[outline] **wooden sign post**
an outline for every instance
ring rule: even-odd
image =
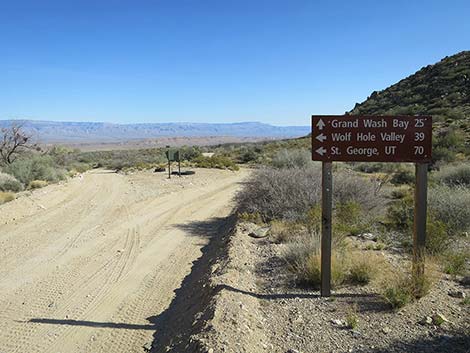
[[[363,116],[345,115],[341,116],[312,116],[312,160],[322,161],[322,226],[321,249],[321,296],[331,296],[331,267],[332,203],[333,188],[332,175],[332,161],[353,162],[411,162],[416,163],[416,173],[414,227],[413,274],[418,278],[424,274],[424,258],[426,231],[427,199],[427,169],[432,156],[432,118],[428,116]]]

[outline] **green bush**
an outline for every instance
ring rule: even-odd
[[[444,184],[451,186],[463,186],[470,187],[470,164],[462,164],[460,165],[454,165],[442,167],[434,176],[437,181]]]
[[[0,191],[7,192],[5,191],[18,192],[23,190],[23,185],[13,176],[9,174],[3,173],[0,172]]]
[[[65,170],[58,168],[51,156],[34,155],[26,158],[19,159],[5,168],[6,172],[12,175],[24,185],[27,186],[32,180],[42,180],[50,182],[56,182],[65,179]]]
[[[470,230],[470,188],[462,187],[451,187],[444,185],[437,185],[429,190],[428,202],[430,211],[432,218],[445,224],[450,235],[458,235]]]
[[[415,175],[413,171],[409,169],[403,169],[394,173],[391,179],[391,183],[395,185],[398,185],[409,184],[413,183],[415,179]]]
[[[203,168],[207,168],[226,169],[230,170],[235,171],[239,170],[239,167],[229,158],[215,155],[211,157],[206,157],[202,156],[195,158],[193,161],[196,167]]]
[[[414,210],[414,200],[412,195],[408,194],[402,198],[394,201],[390,204],[387,210],[387,219],[392,228],[402,231],[408,230],[411,226],[413,222]]]
[[[467,264],[470,260],[470,252],[467,250],[461,250],[455,251],[449,251],[445,253],[442,257],[443,267],[444,272],[453,276],[462,275],[466,275],[468,271]]]
[[[444,253],[448,249],[451,244],[452,240],[449,236],[448,231],[446,226],[442,221],[434,220],[429,216],[427,221],[426,236],[426,250],[432,255],[438,255]]]

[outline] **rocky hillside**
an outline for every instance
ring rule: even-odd
[[[381,91],[375,91],[362,103],[357,103],[349,113],[354,114],[383,114],[387,115],[404,114],[428,114],[433,116],[434,124],[438,131],[451,128],[461,134],[467,145],[470,145],[470,51],[464,51],[449,57],[445,57],[438,63],[424,67],[412,75]]]

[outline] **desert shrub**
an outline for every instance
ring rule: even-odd
[[[14,194],[10,192],[6,192],[0,191],[0,205],[7,202],[13,201],[15,199],[15,195]]]
[[[435,172],[434,178],[439,182],[450,186],[454,186],[458,185],[463,186],[470,187],[470,164],[462,164],[460,165],[446,166],[441,168],[436,174]]]
[[[74,173],[71,174],[83,173],[91,169],[92,169],[93,166],[91,164],[80,162],[75,162],[68,165],[68,170]]]
[[[285,149],[281,149],[283,150],[278,151],[276,155],[272,158],[272,165],[276,168],[303,168],[315,165],[312,161],[311,152],[306,149],[295,149],[291,150]]]
[[[346,324],[348,328],[353,329],[357,328],[359,322],[359,318],[358,314],[357,305],[353,305],[349,307],[347,312],[346,315]]]
[[[443,222],[436,220],[432,219],[432,217],[428,217],[427,223],[426,234],[426,249],[429,254],[434,255],[438,255],[444,253],[448,249],[451,244],[452,240],[449,236],[448,231],[446,226]]]
[[[447,252],[443,254],[442,258],[443,268],[444,272],[448,274],[453,276],[462,275],[466,275],[468,271],[467,270],[467,263],[470,262],[470,251],[466,250],[453,250]]]
[[[392,177],[391,179],[391,183],[395,185],[411,184],[415,181],[415,176],[414,172],[410,169],[402,169],[400,170],[395,172]]]
[[[9,174],[3,173],[0,172],[0,191],[7,192],[5,191],[18,192],[23,190],[23,185],[13,176]]]
[[[352,172],[345,170],[335,172],[333,179],[333,199],[335,207],[340,204],[345,205],[349,203],[360,205],[361,210],[370,215],[374,212],[380,212],[384,206],[384,197],[380,190],[377,190],[376,185],[366,178],[361,177]]]
[[[254,213],[240,212],[242,213],[238,213],[238,219],[245,222],[249,222],[257,224],[262,224],[263,222],[261,217],[259,213]]]
[[[280,169],[270,168],[265,168],[256,171],[246,183],[236,198],[241,212],[259,212],[265,221],[270,221],[275,219],[286,220],[304,220],[308,211],[320,202],[321,192],[321,171],[315,168],[284,168]],[[377,193],[372,183],[364,179],[343,171],[335,172],[334,185],[334,205],[352,202],[359,204],[362,210],[369,213],[383,205],[383,196]]]
[[[228,170],[236,171],[240,169],[230,158],[221,156],[215,155],[211,157],[206,157],[202,156],[195,158],[193,161],[196,167],[203,168],[230,169]]]
[[[295,262],[288,261],[289,269],[295,274],[297,282],[302,285],[318,289],[321,284],[321,258],[319,254],[303,252],[299,252],[295,258],[291,253],[290,260]],[[331,284],[332,288],[336,288],[344,283],[347,273],[343,259],[343,258],[335,253],[333,253],[331,260]],[[298,249],[303,245],[299,243],[295,243],[295,247]],[[287,249],[293,250],[292,246]]]
[[[430,189],[428,199],[429,209],[433,219],[444,223],[450,235],[460,234],[470,229],[470,188],[462,187],[451,187],[444,185],[439,185]]]
[[[27,158],[18,159],[13,163],[7,166],[4,170],[8,173],[11,174],[24,185],[29,185],[30,182],[34,180],[44,180],[50,182],[56,182],[65,179],[65,171],[57,167],[53,159],[49,156],[34,155]]]
[[[244,146],[240,149],[239,153],[238,160],[241,163],[246,163],[253,162],[258,160],[260,156],[262,151],[260,148],[252,146]]]
[[[397,278],[391,279],[388,283],[383,289],[382,295],[387,303],[394,309],[398,309],[404,306],[413,301],[413,291],[410,282],[406,276],[401,276]]]
[[[398,230],[403,231],[408,230],[411,226],[413,222],[414,212],[414,200],[412,195],[408,194],[402,198],[391,203],[387,210],[387,219],[391,227]]]
[[[277,219],[282,220],[297,220],[303,218],[305,213],[314,205],[319,203],[320,197],[320,192],[321,178],[318,170],[314,169],[301,169],[297,168],[289,169],[280,169],[266,168],[254,172],[251,178],[245,184],[241,191],[237,195],[238,204],[241,211],[250,213],[257,212],[262,216],[265,221]]]
[[[437,281],[437,274],[434,265],[431,261],[427,261],[425,273],[419,277],[415,276],[409,272],[399,268],[392,271],[388,271],[384,276],[380,285],[380,292],[385,301],[390,304],[393,309],[398,309],[410,303],[415,300],[423,297],[428,294],[432,286]]]
[[[202,153],[199,147],[189,147],[185,146],[179,149],[180,153],[180,157],[182,161],[186,160],[187,161],[191,161],[199,157],[201,157]]]
[[[283,257],[287,264],[289,269],[293,272],[299,284],[315,288],[319,288],[321,281],[320,245],[320,238],[318,234],[305,236],[287,244],[283,254]],[[347,273],[347,265],[344,254],[340,251],[336,251],[335,247],[333,246],[331,269],[331,283],[333,288],[338,286],[344,283]]]
[[[29,189],[37,189],[42,188],[48,185],[47,181],[41,180],[34,180],[30,182],[28,186]]]
[[[406,186],[401,186],[396,188],[391,191],[391,198],[396,199],[402,199],[406,197],[407,196],[411,196],[412,194],[410,187]]]

